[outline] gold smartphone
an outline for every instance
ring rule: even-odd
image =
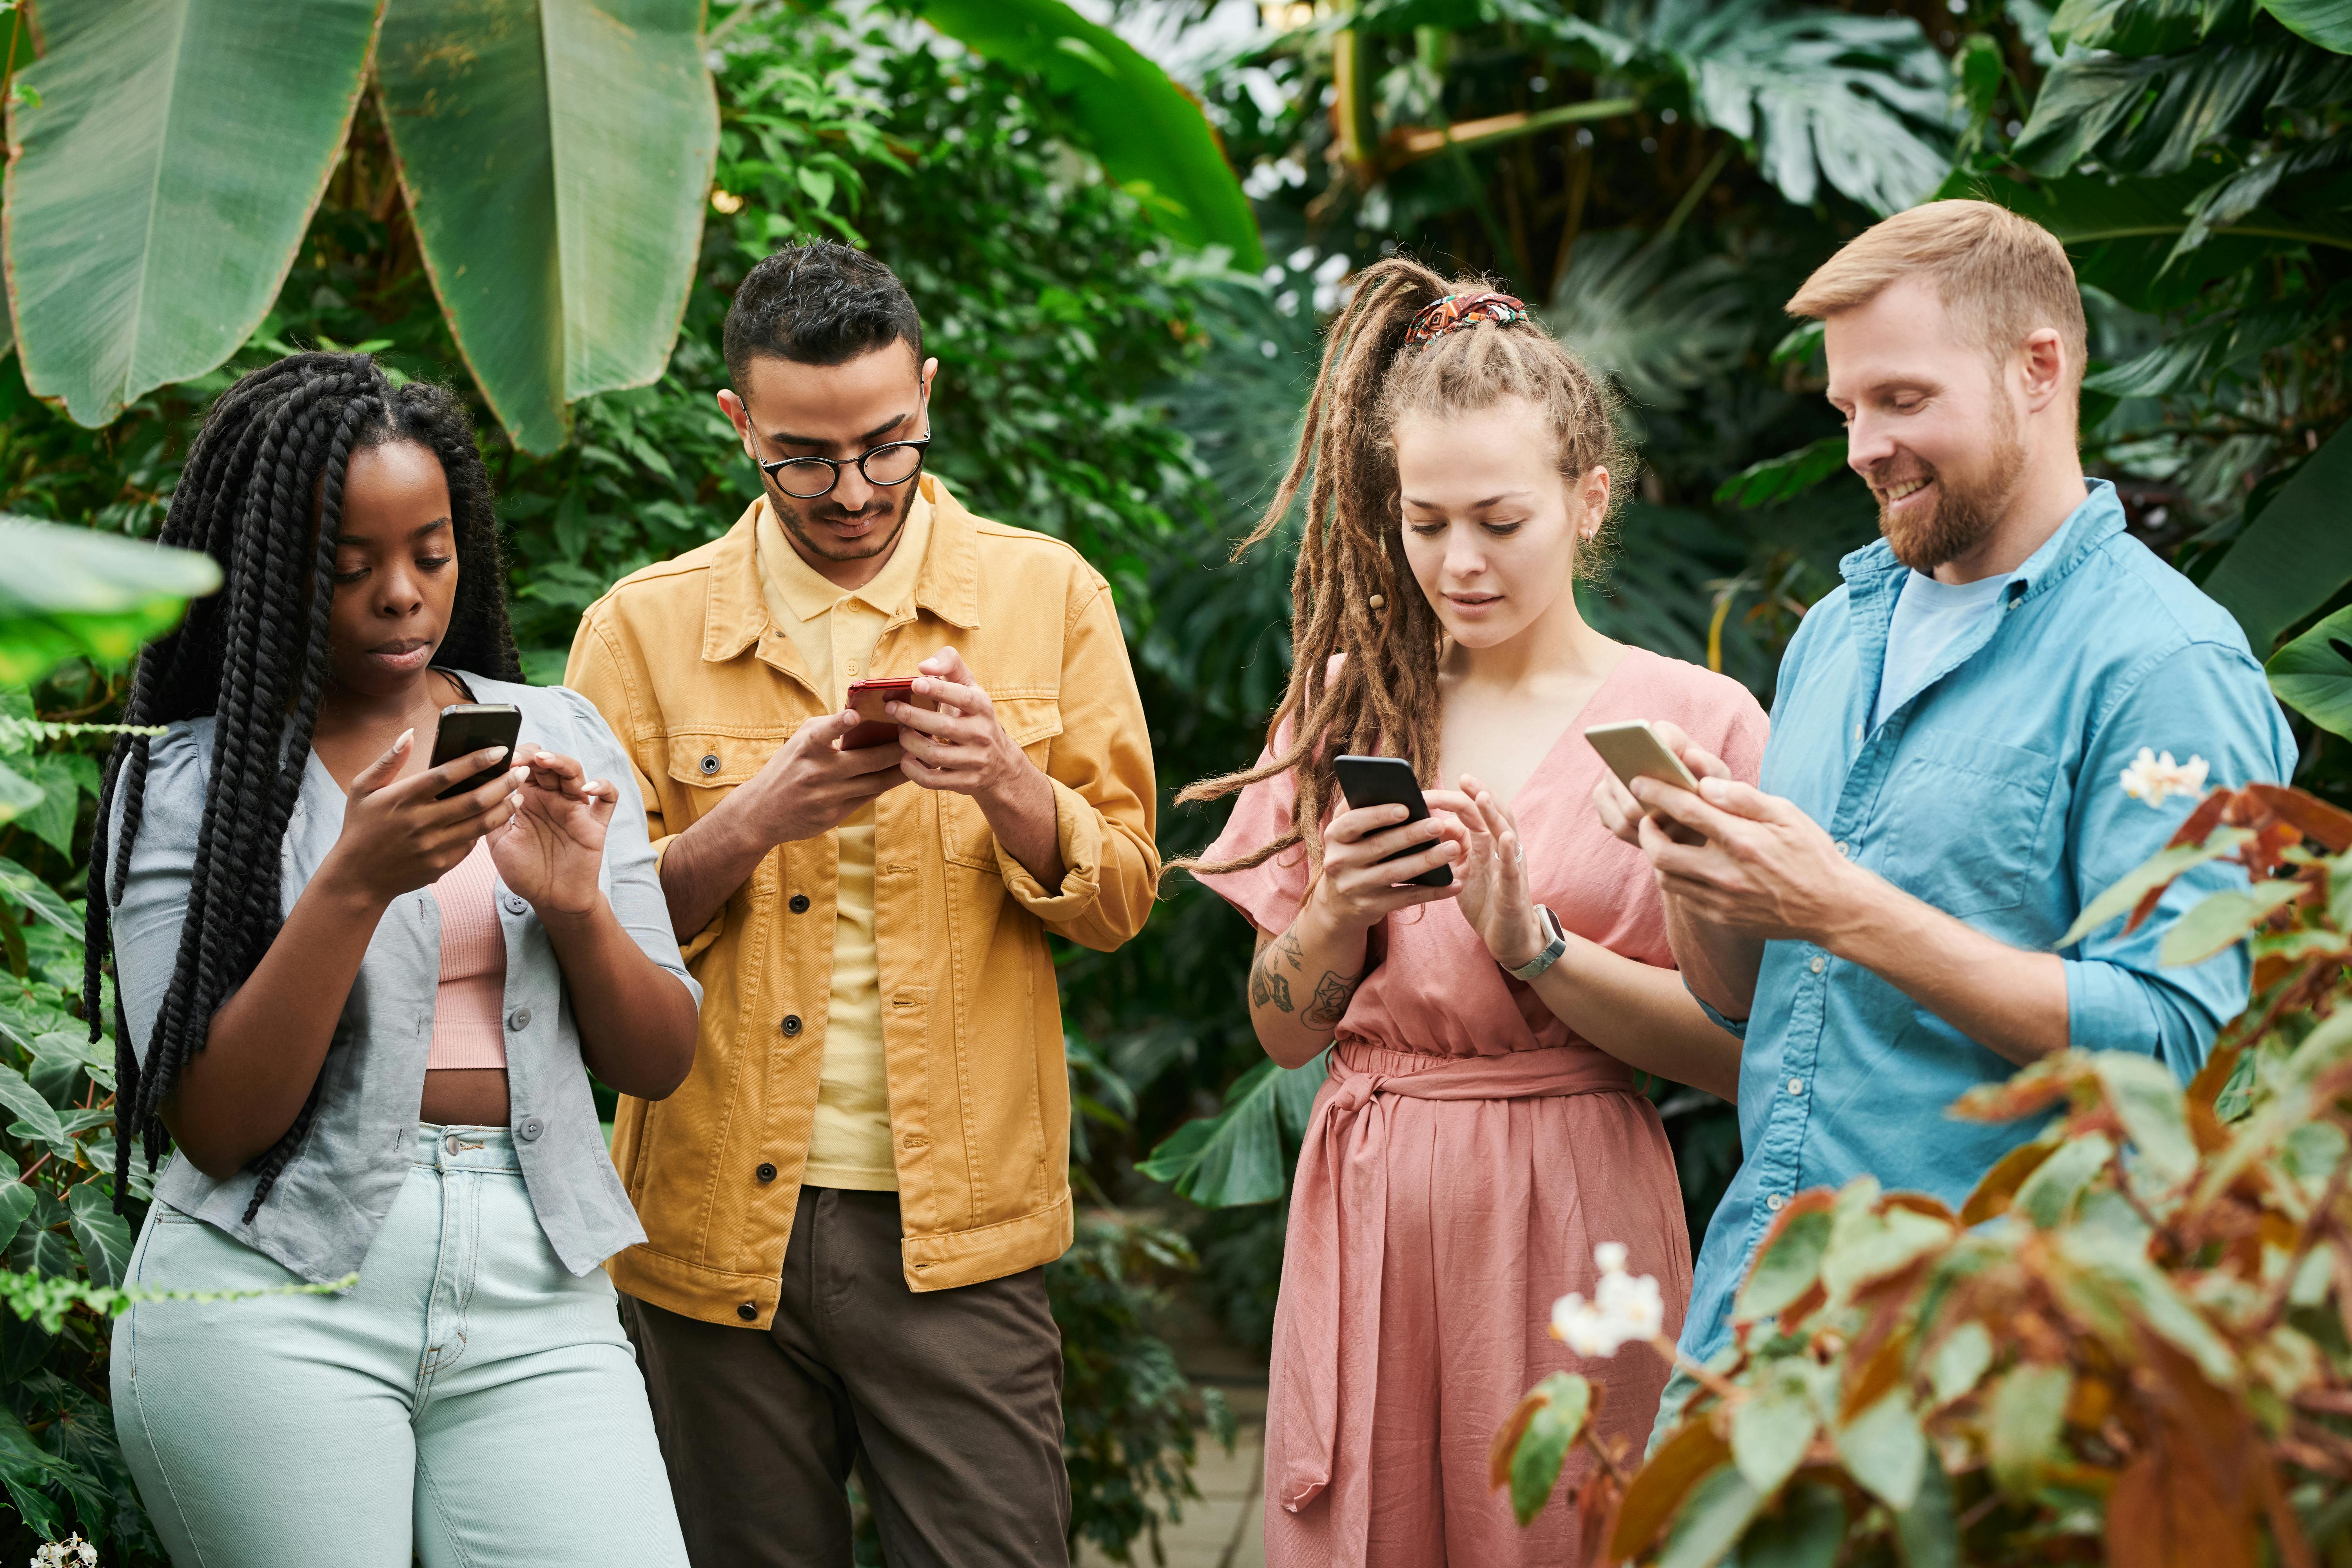
[[[1698,782],[1645,720],[1592,726],[1582,732],[1617,778],[1629,788],[1635,778],[1647,777],[1698,793]],[[1680,830],[1696,841],[1702,841],[1688,826],[1645,807],[1646,814]]]

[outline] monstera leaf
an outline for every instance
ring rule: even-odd
[[[1223,246],[1239,267],[1255,271],[1266,264],[1252,211],[1199,104],[1160,68],[1108,29],[1087,20],[1059,0],[929,0],[921,14],[943,33],[996,61],[1042,76],[1053,89],[1069,98],[1087,146],[1113,178],[1143,195],[1167,233],[1192,247]]]
[[[85,425],[100,426],[145,392],[213,370],[246,341],[273,302],[339,155],[357,100],[382,0],[43,0],[38,17],[47,49],[20,72],[8,113],[5,266],[26,385]]]
[[[700,52],[700,0],[394,0],[384,20],[377,64],[391,138],[427,269],[459,345],[487,399],[519,447],[550,452],[568,438],[570,400],[657,379],[667,363],[690,286],[718,141],[717,101]]]
[[[2272,689],[2281,701],[2331,732],[2352,739],[2352,608],[2330,616],[2284,647],[2270,660],[2267,668]]]

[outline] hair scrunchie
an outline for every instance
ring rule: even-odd
[[[1492,290],[1468,294],[1450,294],[1420,310],[1409,325],[1405,342],[1414,345],[1425,344],[1449,331],[1483,321],[1505,325],[1528,321],[1528,313],[1521,300]]]

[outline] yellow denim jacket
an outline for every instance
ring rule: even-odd
[[[874,678],[906,676],[944,645],[960,650],[1011,737],[1052,780],[1065,879],[1050,891],[998,846],[978,805],[967,796],[904,784],[877,800],[876,923],[892,1139],[902,1214],[904,1279],[913,1291],[952,1288],[1013,1274],[1059,1257],[1074,1237],[1067,1175],[1068,1097],[1056,979],[1045,932],[1108,951],[1135,935],[1151,910],[1158,871],[1155,783],[1145,721],[1108,584],[1073,549],[1046,536],[973,517],[929,475],[919,482],[937,510],[911,608],[887,624],[871,662]],[[680,935],[688,964],[705,989],[696,1062],[687,1083],[665,1101],[622,1099],[611,1152],[648,1237],[606,1264],[619,1289],[709,1322],[767,1327],[774,1310],[818,1093],[834,942],[836,846],[833,834],[773,848],[705,930]],[[601,710],[635,763],[656,853],[752,775],[800,724],[827,713],[787,636],[770,626],[755,574],[757,501],[722,539],[625,578],[586,612],[565,678]]]

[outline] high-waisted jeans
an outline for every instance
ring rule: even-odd
[[[425,1127],[420,1130],[412,1169],[350,1292],[216,1302],[154,1301],[133,1306],[115,1327],[111,1356],[114,1415],[127,1464],[177,1568],[408,1568],[413,1549],[428,1567],[686,1568],[686,1555],[639,1370],[617,1317],[615,1292],[602,1270],[572,1277],[554,1256],[537,1220],[506,1129]],[[281,1265],[158,1202],[130,1260],[132,1282],[163,1289],[239,1289],[296,1282]]]

